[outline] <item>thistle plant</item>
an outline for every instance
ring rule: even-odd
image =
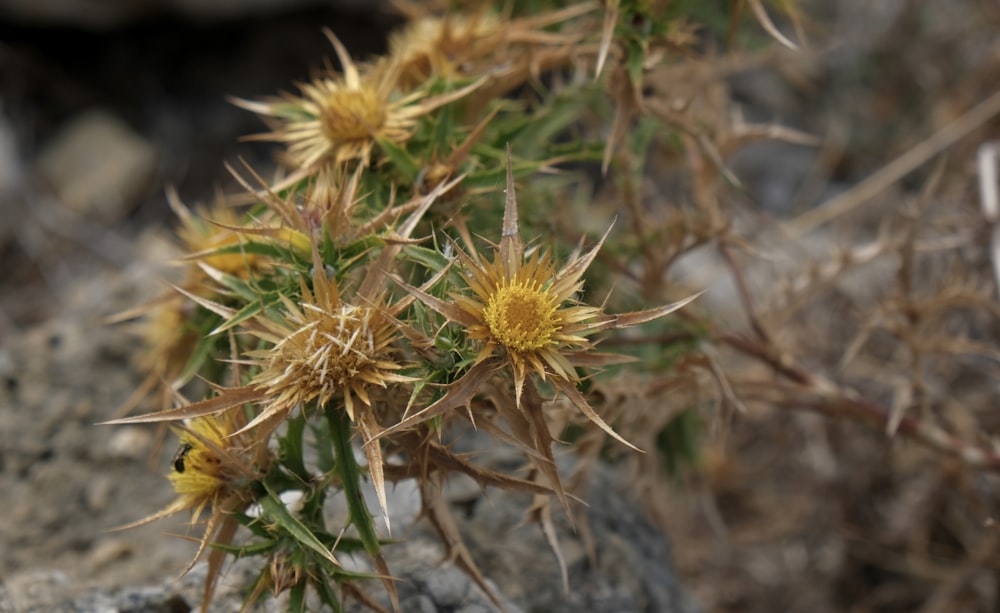
[[[326,32],[341,66],[286,94],[262,101],[234,100],[237,105],[263,117],[271,131],[249,137],[279,143],[279,169],[267,180],[258,169],[233,169],[247,191],[233,200],[252,203],[238,215],[230,207],[198,217],[178,201],[186,276],[172,293],[128,315],[146,314],[150,374],[172,406],[113,423],[168,422],[180,438],[168,476],[178,499],[142,522],[189,510],[205,526],[194,561],[207,552],[209,566],[203,608],[208,607],[225,555],[264,558],[251,598],[288,591],[291,609],[303,611],[307,589],[335,611],[348,594],[373,604],[357,582],[380,579],[394,609],[399,609],[385,539],[391,536],[386,482],[416,479],[424,510],[452,557],[499,604],[458,535],[440,490],[448,473],[464,473],[485,487],[531,493],[572,513],[572,502],[553,454],[574,427],[593,450],[595,437],[634,451],[634,446],[597,407],[592,394],[612,369],[668,370],[706,335],[696,318],[666,318],[695,299],[698,288],[668,287],[661,278],[631,312],[615,313],[614,275],[648,245],[634,246],[605,204],[590,203],[572,186],[603,166],[609,184],[620,184],[620,213],[647,239],[635,202],[635,171],[658,138],[708,142],[697,126],[659,121],[641,100],[643,72],[694,44],[693,23],[670,4],[625,1],[550,7],[545,1],[511,16],[480,7],[462,15],[407,7],[410,22],[392,37],[388,55],[357,63],[334,34]],[[522,452],[532,470],[524,477],[501,472],[449,449],[447,432],[474,426]],[[648,338],[673,329],[677,343],[635,342],[629,354],[599,351],[600,343],[636,326],[657,326],[633,338]],[[725,231],[719,217],[707,215],[703,233],[684,227],[662,248],[675,255]],[[350,512],[348,525],[331,525],[323,512],[325,499],[342,496]],[[362,552],[371,560],[370,573],[347,570],[338,557]],[[689,153],[706,182],[714,150],[694,147]],[[370,478],[385,524],[376,521],[361,492]],[[595,234],[569,221],[582,217],[600,228]],[[542,524],[549,513],[531,513]]]

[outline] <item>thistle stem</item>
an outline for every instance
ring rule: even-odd
[[[323,408],[328,421],[335,454],[335,470],[340,478],[345,498],[348,504],[351,522],[356,528],[367,552],[374,557],[379,553],[379,541],[375,531],[373,518],[367,507],[360,487],[361,471],[354,455],[350,440],[351,432],[351,423],[349,418],[339,406],[329,403]]]
[[[364,547],[371,558],[389,595],[392,611],[400,612],[398,594],[387,564],[380,552],[380,544],[375,529],[373,518],[366,505],[360,486],[361,472],[354,455],[350,440],[352,429],[351,421],[342,407],[328,403],[324,407],[324,412],[328,421],[335,454],[335,470],[340,477],[343,494],[348,504],[351,523],[355,526]]]

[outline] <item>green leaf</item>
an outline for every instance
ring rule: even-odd
[[[218,543],[210,543],[212,548],[224,551],[238,558],[267,554],[276,546],[277,540],[268,540],[266,541],[237,546]]]
[[[379,554],[380,542],[377,536],[373,518],[367,507],[360,486],[362,472],[356,461],[350,441],[351,423],[345,412],[339,407],[330,403],[325,408],[336,458],[336,469],[340,478],[345,498],[348,505],[350,520],[357,530],[360,538],[367,552],[373,557]]]
[[[700,424],[697,410],[693,408],[688,408],[675,416],[657,435],[656,443],[667,471],[672,476],[678,476],[683,467],[690,466],[697,466],[700,461],[700,448],[699,444]]]
[[[248,241],[243,243],[228,245],[220,248],[212,252],[211,255],[223,255],[244,253],[247,254],[264,256],[275,260],[293,262],[299,264],[307,263],[297,257],[294,251],[288,247],[273,243],[269,243],[254,241]]]
[[[184,383],[189,382],[201,369],[206,362],[209,356],[214,352],[217,339],[218,338],[206,335],[200,335],[188,361],[179,376],[179,380]]]
[[[403,259],[417,263],[433,273],[441,272],[449,263],[449,259],[443,255],[440,251],[414,245],[407,245],[402,248],[401,254]]]
[[[470,174],[463,182],[463,186],[470,191],[479,189],[496,190],[503,185],[506,175],[506,168],[498,165],[485,166],[487,169]],[[526,161],[515,161],[511,168],[515,178],[530,176],[537,172],[541,167],[540,162]]]
[[[589,108],[591,103],[589,92],[578,89],[574,89],[571,93],[565,92],[554,98],[539,112],[534,115],[530,131],[526,131],[524,137],[518,142],[523,146],[519,151],[520,155],[526,155],[525,146],[531,151],[544,151],[551,142],[558,136],[566,131],[568,127],[580,121],[581,110]]]
[[[328,442],[328,430],[322,429],[314,425],[312,427],[315,433],[315,439],[317,443],[315,449],[317,455],[316,460],[317,468],[325,474],[332,473],[336,464],[332,447]]]
[[[306,597],[305,599],[307,583],[305,582],[299,582],[291,587],[289,590],[289,594],[288,607],[287,611],[297,613],[306,613]]]
[[[259,291],[244,279],[216,270],[212,270],[209,274],[212,279],[246,301],[252,301],[257,299]]]
[[[366,551],[363,542],[359,539],[344,535],[333,535],[326,533],[322,533],[317,535],[327,546],[331,548],[335,545],[338,552],[350,553],[357,553]],[[377,575],[355,573],[350,575],[359,578],[375,578]],[[337,573],[343,573],[347,571],[338,570]]]
[[[308,483],[311,478],[305,466],[303,458],[304,454],[303,436],[305,425],[305,419],[300,413],[286,419],[286,433],[279,441],[279,446],[282,464],[304,483]]]
[[[379,146],[390,162],[411,184],[415,182],[422,168],[422,164],[412,157],[405,149],[386,139],[378,139]]]
[[[451,105],[447,105],[439,110],[437,115],[432,137],[432,144],[445,148],[455,133],[455,126],[453,122],[453,114]]]
[[[339,563],[333,555],[307,526],[297,519],[287,508],[276,493],[265,483],[264,486],[268,495],[261,498],[258,501],[264,514],[295,539],[300,544],[317,553],[330,563],[338,567]]]
[[[213,330],[210,334],[214,335],[226,331],[255,316],[262,312],[264,308],[263,304],[258,300],[254,300],[242,308],[228,320],[224,322]]]
[[[351,263],[377,248],[385,246],[385,240],[375,234],[370,234],[349,243],[343,246],[338,250],[334,249],[328,254],[323,254],[324,263],[334,268],[337,275],[338,280],[343,278],[345,270]]]
[[[263,525],[258,517],[252,517],[244,513],[234,513],[233,516],[238,522],[256,536],[269,542],[276,543],[272,535],[267,526]]]
[[[331,587],[330,583],[321,576],[311,583],[316,591],[320,601],[328,606],[336,613],[342,613],[342,609],[339,596],[335,590]],[[335,582],[338,578],[334,577]]]
[[[627,47],[626,69],[631,82],[635,87],[641,84],[645,54],[643,46],[639,42],[629,39]]]

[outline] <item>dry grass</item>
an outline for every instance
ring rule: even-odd
[[[700,469],[686,471],[666,489],[651,458],[636,470],[653,512],[672,536],[682,576],[709,611],[993,611],[998,605],[996,516],[998,453],[994,404],[998,371],[997,306],[991,218],[981,209],[976,147],[996,136],[1000,94],[989,88],[999,70],[995,44],[983,39],[998,15],[983,3],[967,3],[951,12],[935,4],[899,7],[881,23],[857,2],[836,10],[849,24],[825,23],[806,53],[776,59],[766,70],[792,78],[809,74],[804,123],[832,130],[807,177],[821,185],[846,179],[851,187],[793,216],[776,219],[733,193],[725,197],[730,240],[713,239],[711,257],[695,260],[723,297],[714,304],[715,321],[730,321],[712,335],[711,363],[696,365],[711,403],[688,395],[674,409],[698,405],[704,434]],[[821,111],[808,101],[828,96],[851,106],[832,105]],[[863,29],[885,29],[854,49]],[[717,201],[695,198],[701,211],[715,211]],[[852,54],[859,65],[845,67],[837,62]],[[870,71],[875,77],[860,80],[853,71]],[[919,86],[914,80],[918,74],[935,76]],[[844,125],[852,126],[851,138],[841,136]],[[806,184],[798,194],[820,191]]]

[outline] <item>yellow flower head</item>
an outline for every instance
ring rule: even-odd
[[[199,557],[211,536],[226,516],[247,506],[253,498],[249,485],[262,474],[270,460],[266,447],[259,447],[252,439],[241,432],[241,427],[246,422],[241,407],[192,418],[184,424],[171,427],[179,436],[179,447],[172,461],[168,475],[177,496],[167,507],[126,527],[137,526],[184,511],[192,511],[192,523],[198,523],[206,507],[211,511],[206,530],[195,559]],[[148,421],[147,416],[118,421]]]
[[[544,281],[528,278],[517,278],[527,275],[519,275],[513,279],[503,279],[487,299],[487,303],[481,314],[493,341],[506,346],[509,350],[518,352],[535,351],[546,347],[554,342],[553,335],[562,328],[557,309],[556,297],[551,295],[545,290]]]
[[[225,253],[216,253],[220,250],[240,244],[246,237],[238,229],[244,224],[234,208],[221,205],[214,206],[210,209],[199,209],[194,213],[184,205],[173,191],[168,191],[168,201],[181,223],[177,233],[186,252],[187,259],[200,262],[227,274],[245,278],[252,271],[265,265],[264,259],[259,255],[241,252]],[[208,276],[196,264],[188,267],[188,278],[184,285],[196,291],[200,291],[199,286]]]
[[[257,102],[235,99],[236,104],[259,115],[277,118],[281,125],[271,133],[260,135],[258,139],[286,143],[291,164],[307,175],[319,165],[329,162],[337,165],[356,158],[366,165],[372,149],[380,139],[400,144],[409,138],[419,118],[440,106],[456,100],[478,86],[478,82],[459,90],[426,99],[423,92],[415,92],[402,97],[393,97],[399,66],[390,62],[382,62],[361,73],[337,37],[327,30],[326,34],[333,45],[343,68],[343,75],[325,75],[301,86],[301,96],[287,95],[283,98],[266,102]]]
[[[188,326],[185,318],[187,306],[180,294],[171,294],[142,308],[145,318],[141,330],[144,342],[144,351],[139,359],[140,366],[147,373],[147,379],[138,391],[144,393],[154,389],[159,389],[161,405],[165,408],[172,404],[174,391],[171,386],[179,379],[198,339],[197,333]],[[126,404],[130,407],[142,399],[137,395]]]
[[[195,517],[199,516],[206,505],[216,506],[217,502],[233,490],[233,486],[246,471],[237,469],[232,460],[233,445],[236,439],[230,437],[236,430],[231,412],[201,417],[191,420],[186,429],[179,431],[180,444],[168,477],[179,497],[177,506],[194,510]]]
[[[535,249],[526,255],[519,233],[516,200],[510,163],[508,159],[507,195],[501,240],[491,261],[486,261],[474,250],[456,251],[465,269],[461,274],[471,293],[454,293],[450,303],[435,298],[415,288],[409,288],[415,295],[440,313],[464,326],[468,337],[484,343],[474,363],[479,365],[502,349],[503,358],[512,368],[518,406],[527,375],[532,372],[542,379],[576,383],[578,379],[573,361],[578,354],[594,348],[585,336],[597,330],[607,328],[614,318],[603,314],[600,309],[577,302],[576,296],[583,287],[582,276],[604,242],[604,238],[589,252],[572,260],[558,270],[549,255]]]
[[[210,511],[196,553],[184,571],[185,575],[208,549],[210,543],[224,546],[231,544],[239,523],[234,515],[248,508],[254,497],[251,485],[266,472],[271,459],[266,445],[259,445],[251,438],[240,432],[245,420],[242,406],[191,418],[183,425],[171,427],[180,437],[179,448],[172,461],[168,476],[178,496],[164,509],[122,528],[135,527],[188,510],[192,511],[192,524],[202,523],[201,516],[207,507]],[[211,599],[216,579],[221,571],[222,549],[209,552],[203,604]],[[124,421],[149,421],[148,415]]]
[[[499,365],[508,364],[513,372],[516,409],[537,412],[539,406],[527,407],[522,404],[522,395],[529,373],[551,381],[585,416],[618,440],[628,445],[594,410],[576,386],[579,380],[575,367],[592,366],[622,361],[623,356],[596,353],[586,337],[597,331],[633,326],[665,315],[689,303],[693,298],[646,311],[617,315],[606,314],[600,308],[579,303],[576,297],[583,288],[582,277],[607,237],[607,233],[592,250],[574,258],[558,269],[550,257],[536,249],[527,253],[520,238],[511,164],[508,151],[506,200],[501,238],[491,262],[485,261],[475,250],[457,252],[465,270],[461,273],[470,292],[452,294],[452,302],[437,298],[418,288],[406,286],[408,291],[431,308],[465,328],[468,337],[483,343],[471,369],[452,385],[448,393],[438,401],[385,430],[382,435],[428,420],[454,407],[467,404],[484,379]],[[468,235],[463,234],[467,247],[471,247]]]
[[[143,338],[145,350],[140,359],[140,366],[148,374],[143,383],[125,403],[122,410],[126,412],[145,399],[151,392],[156,391],[163,409],[172,406],[176,389],[184,382],[180,380],[198,340],[198,333],[190,324],[192,308],[181,293],[169,293],[138,307],[116,315],[111,321],[123,321],[141,316],[145,319],[138,331]],[[210,276],[200,264],[233,276],[244,278],[269,266],[270,262],[263,256],[238,250],[231,253],[217,253],[221,249],[239,245],[247,238],[240,230],[243,224],[232,207],[219,206],[192,211],[182,203],[174,190],[167,190],[168,202],[181,222],[178,231],[183,251],[184,277],[180,284],[184,291],[203,297],[216,297],[218,292],[210,282]]]
[[[480,361],[502,347],[513,369],[517,388],[521,388],[529,370],[544,379],[549,375],[574,382],[578,378],[566,352],[586,350],[592,347],[584,336],[598,324],[599,309],[576,303],[574,297],[583,286],[580,277],[587,267],[578,260],[559,272],[549,257],[536,250],[524,260],[515,259],[512,267],[498,253],[493,262],[481,262],[464,253],[459,253],[467,268],[463,275],[473,295],[457,294],[451,297],[467,318],[467,336],[485,343],[476,361]],[[585,257],[592,258],[595,251]]]
[[[220,205],[192,211],[182,203],[174,190],[167,191],[168,202],[180,221],[177,232],[185,252],[185,277],[181,285],[187,291],[199,296],[216,298],[217,292],[210,282],[210,276],[199,263],[226,274],[242,278],[267,267],[271,264],[262,256],[240,250],[229,253],[217,253],[222,249],[240,245],[247,237],[237,230],[243,223],[233,208]],[[142,363],[162,386],[162,395],[165,406],[172,402],[174,390],[172,386],[181,375],[198,340],[197,334],[189,325],[190,305],[181,294],[173,294],[149,308],[144,335],[148,351]]]

